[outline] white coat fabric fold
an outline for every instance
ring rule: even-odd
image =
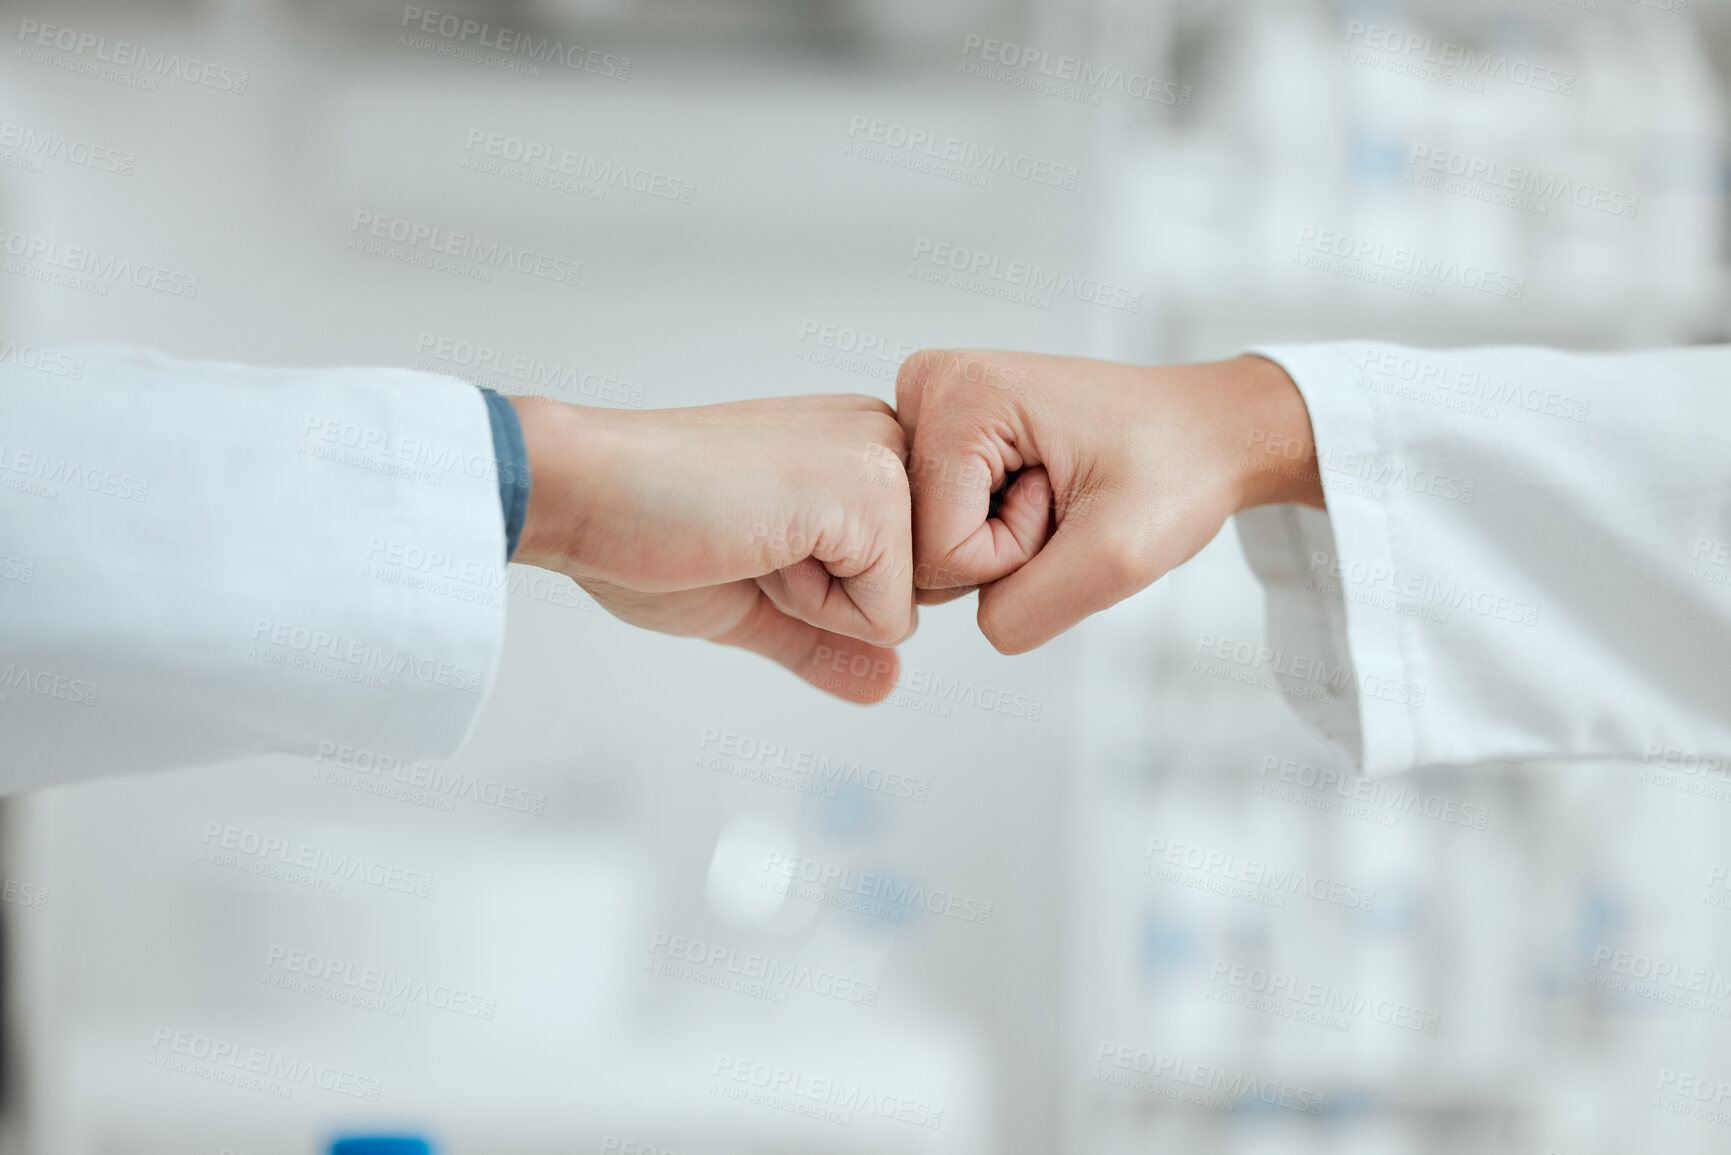
[[[396,369],[274,370],[175,361],[132,349],[92,348],[0,364],[0,790],[219,761],[268,752],[316,754],[328,743],[406,758],[449,754],[465,739],[493,682],[502,644],[505,594],[504,531],[489,420],[481,393],[454,379]]]
[[[1628,354],[1579,354],[1515,347],[1428,351],[1383,344],[1353,343],[1258,348],[1288,371],[1308,403],[1328,510],[1271,506],[1237,516],[1247,558],[1268,592],[1266,645],[1217,644],[1210,660],[1254,667],[1369,775],[1423,766],[1552,759],[1628,759],[1696,771],[1731,766],[1731,399],[1731,348],[1697,347]],[[1263,468],[1290,468],[1283,444],[1250,434],[1247,452]]]

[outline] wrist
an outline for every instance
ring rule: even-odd
[[[1286,371],[1276,362],[1253,353],[1218,364],[1226,375],[1230,422],[1236,440],[1230,450],[1236,469],[1237,507],[1239,511],[1267,504],[1296,503],[1325,508],[1310,417],[1303,395]]]
[[[535,396],[508,397],[517,413],[528,459],[531,485],[528,505],[514,561],[567,573],[580,566],[584,552],[582,543],[591,536],[601,488],[598,478],[605,471],[599,446],[602,442],[595,410]]]

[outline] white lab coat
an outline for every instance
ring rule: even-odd
[[[1236,519],[1246,555],[1267,590],[1267,642],[1203,637],[1195,659],[1272,683],[1369,775],[1425,766],[1546,759],[1628,759],[1693,772],[1731,767],[1731,641],[1731,348],[1699,347],[1630,354],[1571,354],[1525,347],[1429,352],[1387,345],[1353,343],[1262,348],[1295,379],[1309,407],[1328,510],[1281,506],[1248,511]],[[1266,465],[1284,460],[1253,432],[1247,450]]]
[[[449,378],[395,369],[275,370],[176,362],[135,350],[95,349],[52,353],[12,345],[0,350],[0,789],[14,789],[109,774],[209,763],[272,751],[313,755],[326,743],[406,758],[449,754],[465,739],[492,684],[504,633],[504,533],[489,420],[479,391]]]

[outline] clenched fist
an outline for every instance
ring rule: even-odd
[[[893,688],[898,666],[893,646],[911,634],[917,622],[912,578],[910,513],[903,432],[887,404],[865,396],[813,396],[678,409],[632,411],[581,407],[532,397],[515,398],[533,476],[529,508],[515,560],[568,574],[622,620],[666,633],[699,637],[763,653],[831,693],[856,702],[877,701]]]
[[[925,350],[903,364],[897,381],[897,415],[912,447],[908,470],[913,508],[915,573],[922,602],[940,602],[979,588],[979,627],[998,650],[1014,654],[1039,646],[1088,616],[1138,591],[1200,550],[1235,511],[1284,500],[1323,506],[1307,410],[1296,386],[1276,364],[1256,356],[1188,366],[1147,367],[1039,354]],[[1270,469],[1269,445],[1284,447]]]

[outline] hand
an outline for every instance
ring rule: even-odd
[[[1016,654],[1037,647],[1091,614],[1135,593],[1200,550],[1236,510],[1284,500],[1323,506],[1307,409],[1295,385],[1275,363],[1253,355],[1211,364],[1151,367],[1024,353],[924,351],[904,362],[897,381],[897,414],[910,439],[909,477],[914,509],[916,578],[922,603],[945,601],[979,587],[978,624],[999,651]]]
[[[904,435],[887,404],[864,396],[813,396],[665,410],[635,411],[580,407],[533,397],[512,397],[524,431],[532,480],[530,504],[515,560],[568,574],[618,618],[649,629],[743,647],[772,658],[823,689],[856,703],[880,700],[894,687],[898,665],[893,647],[912,633],[916,623]]]

